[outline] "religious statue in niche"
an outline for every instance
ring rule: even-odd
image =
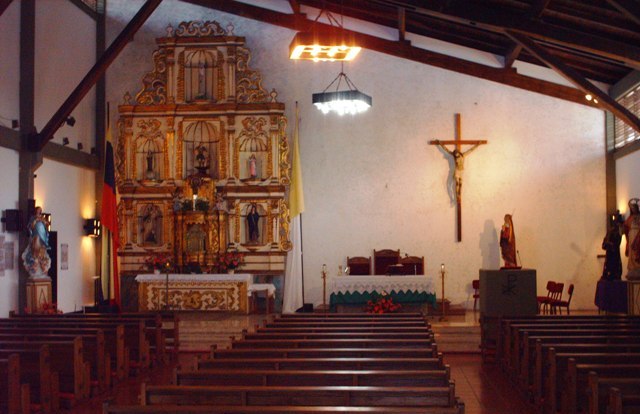
[[[150,204],[147,204],[143,209],[141,220],[141,236],[142,244],[148,246],[159,246],[161,243],[161,237],[162,215],[158,206]]]
[[[500,237],[500,245],[502,257],[504,261],[503,269],[517,269],[522,268],[517,263],[517,254],[515,232],[511,213],[504,216],[504,223],[501,230]]]
[[[257,210],[257,204],[250,204],[248,212],[246,218],[248,230],[248,244],[260,244],[260,232],[259,227],[260,215]]]
[[[619,213],[611,217],[609,224],[609,228],[605,237],[602,243],[602,249],[606,251],[603,273],[601,278],[605,280],[620,280],[622,273],[622,265],[620,253],[621,235],[619,225],[620,220]]]
[[[258,174],[257,161],[255,154],[251,154],[248,161],[248,167],[250,179],[256,179],[258,178]]]
[[[51,260],[47,250],[50,250],[49,241],[48,223],[42,213],[42,208],[38,206],[35,209],[34,215],[30,218],[27,229],[30,237],[28,244],[22,255],[23,264],[30,276],[30,279],[47,279],[49,270],[51,265]]]
[[[206,78],[205,63],[201,60],[198,65],[198,91],[195,99],[206,99]]]
[[[623,231],[626,237],[627,244],[626,242],[625,254],[628,258],[628,272],[626,278],[629,280],[640,280],[640,208],[638,204],[640,201],[638,198],[633,198],[628,203],[630,214],[623,224]]]
[[[209,168],[210,162],[209,152],[205,145],[198,145],[194,151],[195,166],[198,171],[203,174],[206,174],[207,169]]]
[[[154,162],[154,156],[153,152],[149,149],[146,154],[145,158],[146,164],[145,178],[149,180],[151,180],[155,179]]]

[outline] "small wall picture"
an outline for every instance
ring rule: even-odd
[[[68,270],[69,268],[69,247],[67,243],[63,243],[60,245],[61,253],[60,259],[61,265],[61,270]]]
[[[4,255],[4,262],[6,270],[14,270],[14,265],[15,257],[14,252],[15,246],[13,241],[9,242],[4,242],[4,244],[0,246],[3,248],[4,252],[0,252],[0,255]]]

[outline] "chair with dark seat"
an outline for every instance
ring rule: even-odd
[[[546,313],[547,309],[552,297],[552,294],[555,288],[555,281],[548,281],[546,286],[547,292],[547,296],[537,296],[538,314],[542,313]]]
[[[474,304],[473,309],[475,313],[477,305],[477,301],[478,301],[480,296],[479,293],[479,280],[473,280],[472,283],[472,287],[474,290],[473,298],[474,300]]]
[[[393,265],[398,265],[400,262],[400,250],[395,250],[386,249],[378,251],[374,250],[374,275],[385,275],[389,273],[388,268]]]
[[[371,275],[371,256],[367,257],[347,257],[347,265],[349,268],[349,275]]]
[[[552,309],[552,313],[556,313],[557,312],[561,314],[561,308],[566,308],[568,316],[570,312],[569,308],[572,297],[574,290],[574,284],[570,284],[570,285],[567,292],[569,296],[568,300],[565,301],[561,300],[557,300],[552,301],[551,305]]]
[[[424,275],[424,257],[411,256],[407,256],[400,258],[400,263],[403,267],[403,275]]]

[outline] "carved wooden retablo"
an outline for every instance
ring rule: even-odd
[[[183,22],[175,29],[169,26],[166,37],[157,38],[158,47],[150,62],[154,68],[142,78],[142,89],[133,97],[126,92],[123,104],[119,106],[118,137],[116,156],[119,206],[121,270],[129,274],[139,273],[146,258],[153,254],[166,253],[172,256],[176,265],[183,268],[195,265],[204,272],[213,271],[217,256],[228,251],[245,252],[244,273],[283,274],[286,252],[290,247],[288,228],[288,208],[284,198],[290,177],[289,151],[285,129],[284,104],[277,102],[275,89],[269,92],[263,87],[260,73],[250,68],[250,51],[245,45],[245,37],[234,36],[232,26],[225,30],[218,22]]]

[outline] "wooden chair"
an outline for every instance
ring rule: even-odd
[[[396,265],[400,263],[400,250],[395,250],[386,249],[378,251],[374,250],[374,275],[384,275],[388,273],[389,266]]]
[[[349,275],[371,275],[371,256],[367,257],[347,257],[347,265],[350,270]]]
[[[473,309],[475,313],[476,310],[477,302],[479,299],[479,280],[473,280],[472,282],[472,286],[474,290],[473,298],[474,300],[474,304]]]
[[[559,312],[561,315],[561,308],[566,308],[568,316],[570,312],[569,308],[572,297],[574,290],[574,285],[570,284],[568,291],[569,298],[565,301],[560,300],[556,300],[552,301],[551,305],[553,313]]]
[[[537,296],[538,312],[539,315],[542,311],[542,313],[546,313],[547,307],[551,300],[551,296],[554,289],[555,289],[555,285],[556,283],[552,281],[548,281],[546,287],[547,291],[547,295],[545,296]]]
[[[554,303],[558,303],[563,300],[562,299],[563,292],[564,288],[564,283],[555,283],[554,289],[552,291],[549,302],[547,306],[548,309],[550,314],[554,314],[556,310],[555,306],[554,308]]]
[[[410,256],[407,256],[400,258],[400,262],[403,266],[403,275],[424,275],[424,257]]]

